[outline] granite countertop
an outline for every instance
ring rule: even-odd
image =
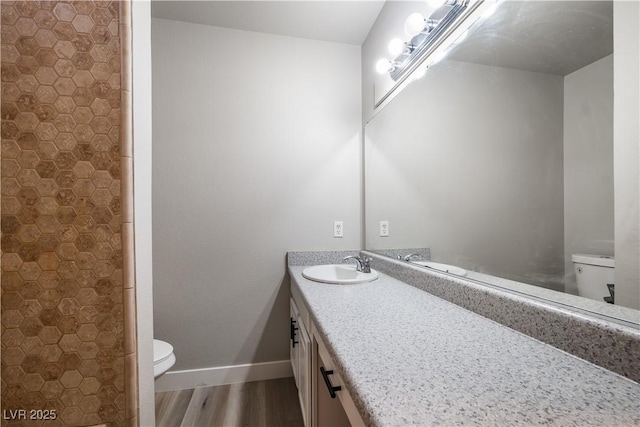
[[[620,426],[640,425],[640,384],[571,355],[383,274],[373,282],[355,285],[332,285],[313,282],[302,277],[303,266],[289,265],[293,291],[300,295],[365,423],[375,426],[495,425]]]

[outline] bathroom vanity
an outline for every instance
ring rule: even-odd
[[[292,296],[290,300],[290,343],[292,367],[304,421],[306,426],[330,426],[335,427],[364,424],[347,389],[342,386],[343,380],[339,372],[335,368],[334,362],[322,340],[322,335],[316,328],[302,296],[292,288]]]
[[[308,280],[301,275],[306,266],[338,263],[346,253],[329,252],[325,253],[290,253],[291,301],[292,360],[307,426],[371,425],[376,426],[421,425],[547,425],[580,426],[584,425],[621,426],[640,424],[640,384],[461,307],[383,273],[375,281],[353,285],[333,285]],[[447,276],[427,270],[418,272],[429,280],[441,280]],[[398,268],[419,269],[396,262]],[[629,327],[629,334],[640,337]]]

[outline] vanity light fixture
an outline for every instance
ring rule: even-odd
[[[420,65],[420,67],[415,70],[411,75],[412,81],[418,80],[425,76],[428,69],[432,66],[443,60],[447,55],[449,53],[449,49],[446,49],[434,54],[426,61]]]
[[[412,81],[419,79],[425,75],[429,67],[444,59],[454,46],[463,41],[474,27],[493,14],[504,0],[425,0],[432,7],[437,7],[427,20],[421,13],[410,14],[404,25],[406,33],[410,35],[410,39],[404,42],[400,39],[395,39],[390,42],[388,48],[394,58],[390,60],[385,58],[378,60],[375,66],[378,73],[389,76],[383,78],[381,96],[375,100],[375,108],[380,107],[393,93]]]
[[[388,50],[391,55],[397,56],[401,54],[407,50],[411,48],[405,44],[400,38],[395,38],[390,41],[388,46]]]
[[[429,5],[437,8],[427,19],[420,13],[414,13],[408,16],[404,25],[404,32],[410,37],[410,41],[404,42],[400,39],[393,39],[389,44],[389,51],[396,57],[392,60],[382,59],[376,63],[376,70],[382,74],[388,73],[393,81],[399,81],[404,75],[413,71],[419,66],[425,56],[432,53],[442,37],[446,35],[447,30],[474,0],[428,0]],[[431,65],[436,62],[430,61]]]
[[[384,74],[388,72],[392,72],[394,68],[394,64],[393,62],[383,58],[377,61],[376,66],[376,71],[381,74]]]
[[[446,0],[427,0],[427,4],[433,9],[437,9],[444,5],[446,2]]]
[[[404,28],[404,32],[408,37],[413,37],[421,33],[426,27],[426,21],[424,17],[421,13],[414,13],[409,15],[405,21]]]

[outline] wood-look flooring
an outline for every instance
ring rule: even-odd
[[[155,398],[156,423],[158,427],[303,427],[303,420],[294,379],[286,378],[175,391],[170,392],[156,393]]]

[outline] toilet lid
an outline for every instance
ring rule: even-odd
[[[166,342],[159,340],[154,339],[154,364],[160,363],[167,359],[172,355],[173,351],[173,346]]]

